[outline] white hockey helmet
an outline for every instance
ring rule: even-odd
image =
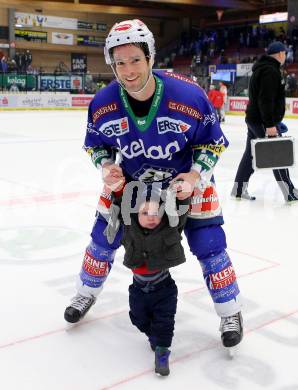
[[[111,29],[106,39],[104,51],[105,59],[107,65],[113,65],[113,59],[111,55],[111,49],[118,46],[126,44],[135,43],[145,43],[148,47],[150,57],[153,65],[155,53],[155,41],[152,32],[148,28],[142,21],[137,19],[127,20],[115,24]]]

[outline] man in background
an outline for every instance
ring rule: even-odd
[[[255,200],[255,196],[250,196],[247,190],[249,180],[254,171],[252,165],[251,140],[257,138],[276,137],[281,135],[281,122],[285,113],[285,86],[281,74],[280,67],[285,63],[286,55],[286,48],[281,42],[275,41],[269,45],[266,54],[262,56],[254,65],[252,69],[253,73],[250,80],[249,89],[249,102],[247,107],[245,120],[248,128],[246,148],[243,155],[237,171],[234,184],[231,195],[239,199]],[[298,191],[294,186],[290,178],[288,169],[274,169],[273,174],[282,192],[286,202],[290,203],[298,200]]]

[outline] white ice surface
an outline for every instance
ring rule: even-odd
[[[244,148],[246,130],[243,117],[228,116],[223,127],[231,145],[223,155],[216,169],[216,181],[224,212],[229,251],[238,276],[243,298],[243,315],[245,323],[245,335],[236,357],[231,360],[220,343],[219,322],[204,284],[199,264],[189,251],[185,242],[188,263],[171,270],[180,290],[175,334],[172,347],[170,376],[166,378],[156,377],[153,371],[154,356],[144,337],[129,321],[127,288],[133,276],[122,264],[122,249],[118,252],[114,268],[97,303],[79,325],[71,327],[63,320],[63,312],[74,292],[74,279],[80,268],[84,248],[88,244],[100,187],[100,176],[81,147],[84,139],[86,112],[0,112],[0,305],[1,309],[0,336],[0,390],[101,390],[105,389],[138,390],[260,390],[298,390],[298,291],[297,286],[298,264],[297,245],[298,205],[286,206],[270,170],[253,174],[249,189],[257,198],[256,202],[234,201],[229,196],[236,170]],[[298,120],[286,120],[290,134],[298,138]],[[298,187],[297,167],[291,170],[292,179]]]

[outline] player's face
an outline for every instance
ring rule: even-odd
[[[124,86],[127,92],[137,92],[142,89],[147,82],[150,70],[150,67],[144,53],[140,48],[135,46],[131,44],[118,46],[114,49],[113,54],[116,72],[118,77]]]
[[[159,215],[159,204],[156,202],[150,201],[152,202],[146,202],[141,205],[138,215],[139,224],[143,227],[149,229],[153,229],[159,225],[161,221],[161,217]]]

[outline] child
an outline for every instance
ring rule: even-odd
[[[133,273],[133,282],[129,287],[129,293],[130,317],[132,324],[147,336],[152,350],[155,351],[155,373],[164,376],[169,375],[169,359],[171,342],[173,337],[178,292],[177,287],[169,272],[168,268],[185,262],[184,250],[181,244],[181,232],[186,221],[187,212],[180,216],[175,227],[164,211],[164,205],[161,205],[160,192],[149,189],[137,212],[130,214],[131,218],[130,224],[124,224],[124,231],[122,242],[125,248],[124,265],[131,269]],[[189,199],[178,202],[185,204],[187,210],[189,203]]]

